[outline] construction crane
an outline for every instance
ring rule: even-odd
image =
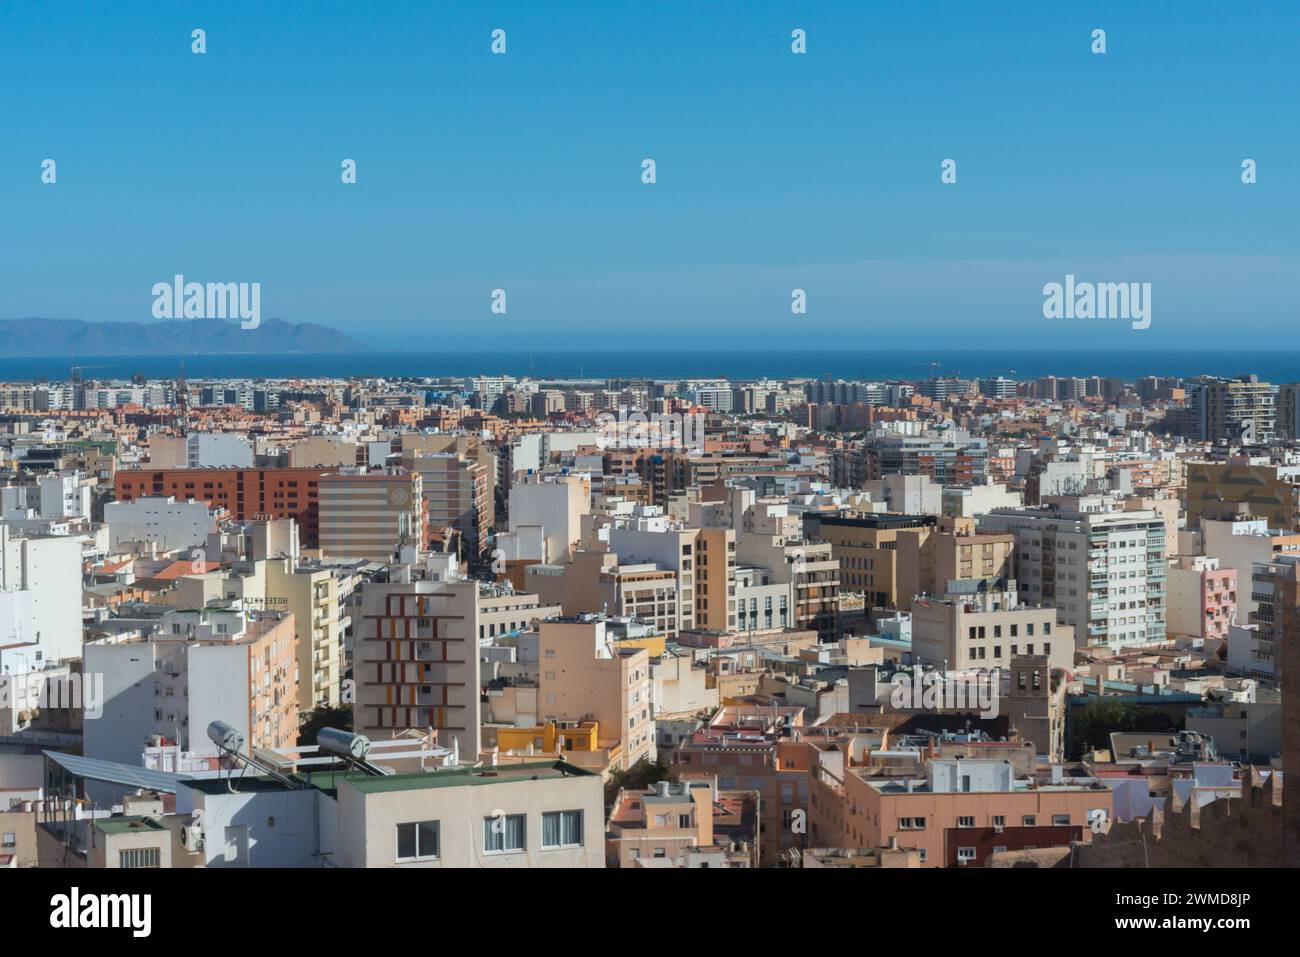
[[[85,370],[94,369],[112,368],[112,366],[103,364],[95,365],[82,365],[72,364],[70,367],[70,381],[73,385],[80,384],[83,380],[82,374]]]

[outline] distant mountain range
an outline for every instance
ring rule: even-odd
[[[297,324],[278,319],[266,319],[255,329],[243,330],[238,323],[217,319],[170,320],[154,322],[95,322],[33,318],[0,320],[0,357],[74,357],[203,354],[349,353],[370,351],[368,347],[329,326],[310,323]]]

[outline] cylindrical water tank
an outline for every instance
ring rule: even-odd
[[[356,760],[363,760],[369,752],[370,742],[365,736],[331,728],[324,728],[318,734],[317,744],[323,751],[343,757],[349,757]]]
[[[238,752],[244,743],[243,735],[224,721],[213,721],[208,725],[207,732],[209,738],[222,750],[232,752]]]

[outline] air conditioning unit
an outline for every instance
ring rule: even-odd
[[[1005,825],[994,825],[994,829],[995,833],[999,833],[999,834],[1004,832]]]

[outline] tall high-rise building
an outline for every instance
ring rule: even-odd
[[[1165,527],[1163,518],[1154,510],[1121,511],[1103,496],[1060,497],[1039,508],[1020,510],[999,509],[979,518],[980,531],[1014,533],[1017,539],[1016,575],[1022,600],[1056,607],[1058,621],[1074,626],[1078,643],[1107,643],[1115,647],[1163,641],[1166,636],[1165,602],[1167,574]]]
[[[1204,379],[1194,386],[1190,394],[1197,438],[1212,442],[1225,441],[1246,444],[1269,443],[1276,435],[1276,396],[1271,384],[1259,381],[1256,375],[1245,375],[1232,379]]]
[[[1277,422],[1277,438],[1291,441],[1300,439],[1300,383],[1288,383],[1279,386],[1276,400]]]
[[[1000,376],[990,378],[980,379],[978,383],[980,393],[986,397],[996,399],[1014,398],[1017,394],[1017,384],[1014,380]]]

